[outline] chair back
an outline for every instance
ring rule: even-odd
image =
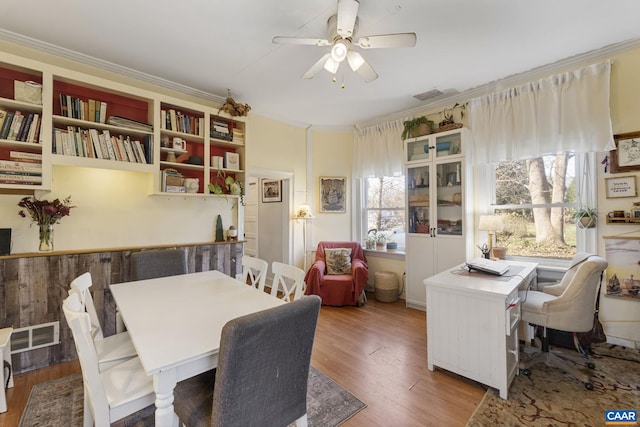
[[[83,308],[78,293],[72,293],[63,301],[63,312],[74,339],[76,349],[80,363],[83,377],[84,389],[86,394],[85,401],[89,403],[89,407],[84,410],[90,410],[96,423],[100,425],[100,420],[110,420],[109,406],[106,394],[99,371],[98,359],[91,335],[91,327],[89,315]]]
[[[306,399],[308,376],[312,349],[321,299],[314,295],[269,309],[230,320],[223,328],[213,396],[213,426],[242,425],[263,425],[267,419],[270,425],[285,426],[307,414]]]
[[[103,333],[97,312],[89,289],[92,285],[92,280],[90,272],[86,272],[73,280],[70,285],[69,294],[70,295],[74,293],[77,294],[82,307],[88,313],[91,326],[91,335],[94,340],[100,340],[104,338]]]
[[[243,276],[244,281],[261,291],[264,291],[268,267],[268,263],[264,260],[246,255],[242,256]]]
[[[278,291],[282,292],[281,298],[290,303],[292,294],[293,294],[295,301],[301,298],[304,292],[304,271],[296,267],[278,262],[272,262],[272,270],[274,274],[271,290],[271,295],[278,297]]]
[[[591,330],[593,326],[596,300],[598,296],[603,271],[607,268],[608,264],[606,260],[596,255],[590,255],[583,261],[576,265],[575,271],[569,273],[568,283],[563,279],[560,283],[566,286],[557,298],[545,302],[543,309],[547,314],[549,320],[546,326],[555,329],[574,332],[585,332]]]
[[[156,250],[148,250],[131,253],[130,264],[131,268],[130,277],[132,281],[156,278],[183,274],[187,274],[186,256],[183,250],[177,249],[160,249]]]

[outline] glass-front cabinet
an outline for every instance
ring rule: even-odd
[[[461,130],[421,137],[406,142],[407,166],[407,207],[408,233],[430,234],[433,238],[437,235],[450,235],[461,236],[463,228],[463,179],[464,156],[462,143]]]
[[[469,181],[472,175],[469,171],[466,159],[469,154],[469,132],[465,127],[451,131],[433,134],[405,141],[407,238],[406,245],[406,266],[407,270],[406,297],[407,306],[420,309],[426,309],[425,279],[446,269],[462,263],[473,253],[473,223],[471,188]]]

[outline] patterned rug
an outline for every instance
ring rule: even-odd
[[[514,380],[509,390],[509,400],[502,400],[495,389],[489,389],[468,423],[466,427],[519,426],[547,427],[568,426],[604,426],[604,411],[615,409],[640,409],[640,350],[605,344],[593,345],[592,361],[597,367],[592,372],[594,389],[590,391],[578,380],[559,371],[541,364],[532,367],[530,376],[519,375]]]
[[[81,427],[83,423],[83,401],[82,378],[80,374],[74,374],[60,379],[36,385],[32,390],[20,423],[20,427],[43,427],[76,426]],[[320,427],[338,426],[367,406],[342,387],[311,366],[309,376],[307,397],[308,425]],[[152,406],[133,416],[112,424],[119,427],[145,427],[154,425],[153,417],[155,408]]]

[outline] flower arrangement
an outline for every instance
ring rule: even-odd
[[[24,197],[18,204],[18,206],[25,209],[18,212],[21,217],[26,218],[28,213],[33,221],[39,226],[39,237],[40,241],[39,248],[40,251],[53,251],[53,224],[59,223],[61,218],[70,214],[70,209],[74,207],[71,204],[70,196],[61,201],[60,199],[56,199],[52,202],[47,200],[40,200],[35,197]]]
[[[18,204],[18,206],[25,209],[19,211],[19,215],[24,218],[27,217],[25,210],[27,211],[33,221],[39,225],[52,225],[58,223],[62,217],[70,215],[70,209],[76,206],[71,205],[70,196],[61,201],[58,198],[53,201],[44,200],[40,200],[35,197],[24,197]]]

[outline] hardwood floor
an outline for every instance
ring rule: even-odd
[[[342,425],[351,427],[362,426],[464,426],[483,396],[485,389],[477,383],[441,370],[430,372],[426,364],[426,321],[424,312],[406,308],[403,300],[393,303],[378,303],[371,294],[368,303],[362,307],[322,307],[318,324],[312,359],[312,365],[343,386],[369,406]],[[15,387],[7,392],[9,411],[0,415],[0,427],[12,427],[17,425],[33,385],[80,371],[78,361],[73,361],[15,376]]]

